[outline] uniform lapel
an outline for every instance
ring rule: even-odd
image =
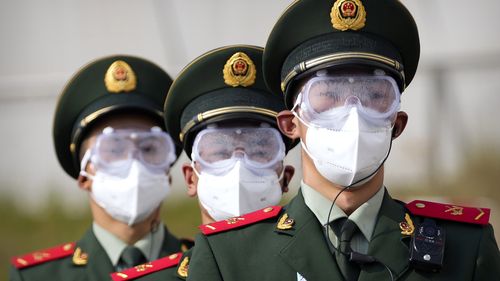
[[[82,239],[77,243],[77,247],[80,247],[82,251],[88,255],[88,261],[86,265],[80,265],[86,267],[87,275],[89,280],[110,280],[110,273],[115,271],[113,266],[108,256],[105,251],[100,244],[92,231],[93,230],[88,230]]]
[[[401,234],[399,223],[404,221],[405,214],[404,207],[399,204],[390,197],[386,190],[383,202],[379,212],[377,221],[369,247],[368,254],[375,257],[379,261],[389,267],[393,274],[395,279],[402,275],[409,267],[409,250],[405,240],[403,240],[408,238]],[[362,270],[358,280],[360,281],[375,280],[389,280],[390,278],[387,269],[379,264],[366,267]]]
[[[288,206],[284,212],[295,221],[293,229],[288,230],[276,231],[282,238],[286,240],[279,254],[280,257],[297,272],[307,280],[343,280],[342,276],[331,253],[325,240],[322,227],[308,207],[306,206],[301,191],[297,195]]]

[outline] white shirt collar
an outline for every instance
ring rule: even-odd
[[[111,233],[105,229],[94,222],[92,226],[93,231],[97,239],[104,249],[111,261],[114,266],[117,265],[120,258],[122,251],[126,248],[127,244]],[[165,234],[163,225],[158,226],[158,231],[149,233],[144,237],[138,241],[133,245],[139,248],[144,255],[149,261],[156,260],[159,256],[162,246]]]
[[[354,221],[367,240],[370,241],[372,236],[378,214],[383,200],[385,189],[382,185],[378,192],[359,207],[348,217],[337,205],[332,206],[332,201],[325,197],[313,188],[302,181],[301,184],[301,188],[305,203],[315,215],[320,223],[324,226],[330,222],[343,217],[347,217],[351,220]],[[328,216],[330,208],[332,209],[328,222]]]

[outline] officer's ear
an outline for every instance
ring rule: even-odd
[[[404,130],[406,126],[408,120],[408,116],[406,112],[401,111],[397,113],[397,115],[392,132],[392,140],[393,140],[400,136],[401,134]]]
[[[295,168],[293,166],[287,165],[284,168],[282,183],[281,182],[282,192],[284,193],[289,191],[289,184],[291,181],[295,172]]]
[[[80,189],[91,192],[92,183],[92,181],[88,176],[82,175],[80,174],[77,179],[77,182]]]
[[[290,110],[286,110],[279,112],[276,118],[278,126],[281,132],[289,138],[293,140],[294,140],[300,137],[300,135],[298,125],[298,120],[297,119]]]
[[[92,163],[88,163],[84,169],[85,173],[80,173],[77,179],[77,183],[80,189],[91,192],[90,191],[92,190],[92,179],[87,175],[90,174],[95,174],[95,172],[94,167]]]
[[[182,166],[182,171],[184,175],[184,179],[187,187],[187,193],[189,197],[193,197],[197,195],[197,184],[198,178],[193,168],[190,163],[184,163]]]

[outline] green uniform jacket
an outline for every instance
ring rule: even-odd
[[[110,275],[115,270],[105,251],[96,238],[92,230],[88,230],[81,240],[76,243],[75,249],[79,247],[84,252],[88,254],[88,262],[84,265],[75,265],[72,260],[72,255],[59,259],[50,261],[18,270],[17,268],[11,266],[10,277],[10,281],[27,280],[59,280],[70,281],[74,280],[85,281],[111,280]],[[161,257],[180,251],[181,247],[181,242],[173,236],[165,228],[165,236],[160,254]]]
[[[344,280],[327,245],[322,227],[315,216],[305,204],[302,193],[300,192],[282,211],[295,221],[292,229],[284,230],[277,229],[277,217],[240,228],[206,236],[199,234],[196,238],[189,269],[188,280],[202,280],[206,281],[219,280],[303,280],[302,277],[309,281]],[[404,205],[392,199],[386,191],[369,247],[368,254],[376,258],[390,268],[394,276],[394,280],[436,280],[471,281],[500,280],[500,256],[491,225],[484,226],[440,220],[436,221],[446,232],[446,242],[443,269],[438,273],[419,272],[410,267],[408,259],[410,237],[402,235],[399,223],[405,221],[404,217],[407,212]],[[383,265],[377,263],[363,266],[358,281],[377,280],[391,280],[390,275]],[[417,223],[423,218],[413,217],[413,222]]]

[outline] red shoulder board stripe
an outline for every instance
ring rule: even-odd
[[[229,230],[234,229],[277,216],[283,207],[280,206],[272,206],[250,213],[241,216],[235,217],[220,221],[208,224],[202,225],[199,227],[202,233],[206,235],[210,235],[216,233],[223,232]]]
[[[34,266],[35,265],[62,258],[72,255],[76,243],[68,243],[64,244],[51,248],[46,249],[39,251],[34,252],[21,256],[16,256],[11,259],[11,263],[18,269]]]
[[[452,204],[445,204],[425,201],[419,200],[415,200],[405,205],[411,213],[415,215],[440,219],[483,225],[488,224],[490,215],[490,209],[484,208],[465,207]]]
[[[111,273],[110,275],[113,281],[132,280],[155,272],[178,265],[182,256],[182,252],[178,252],[151,262],[143,264],[124,270],[120,272]]]

